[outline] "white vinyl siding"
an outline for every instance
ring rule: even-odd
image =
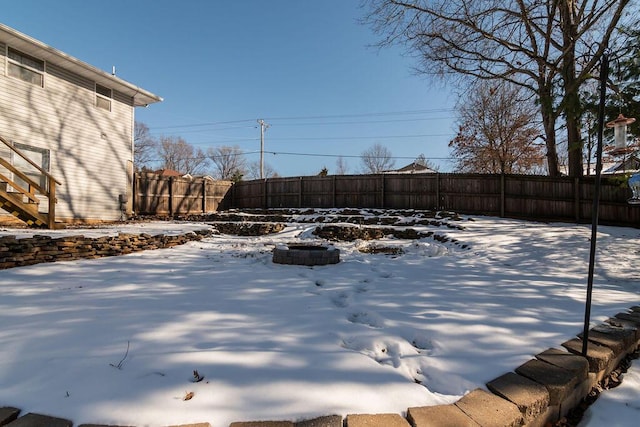
[[[0,134],[6,139],[19,143],[50,150],[50,173],[63,184],[56,189],[58,199],[56,215],[61,219],[106,220],[119,220],[121,215],[118,194],[127,194],[127,163],[132,160],[133,99],[113,91],[110,111],[95,107],[96,101],[95,83],[48,63],[45,68],[46,83],[44,88],[7,76],[2,68],[0,75]],[[4,56],[7,50],[0,42],[0,67],[4,68],[7,60]]]

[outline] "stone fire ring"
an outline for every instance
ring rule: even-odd
[[[273,262],[278,264],[299,265],[311,266],[320,265],[337,264],[340,260],[340,253],[339,249],[322,245],[304,244],[297,244],[280,245],[273,249]]]

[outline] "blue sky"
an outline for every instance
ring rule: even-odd
[[[337,156],[343,156],[352,174],[361,170],[360,153],[377,143],[386,146],[396,158],[395,167],[405,166],[421,153],[445,170],[450,170],[448,142],[454,135],[454,97],[442,84],[417,75],[411,69],[417,63],[398,48],[378,49],[370,46],[378,40],[370,29],[357,21],[365,14],[358,0],[303,1],[299,0],[112,0],[107,2],[91,0],[21,0],[2,4],[2,23],[106,71],[115,66],[117,75],[164,98],[163,102],[136,111],[136,119],[148,125],[153,135],[180,136],[202,150],[219,145],[240,146],[250,162],[259,160],[260,136],[257,119],[263,119],[270,125],[265,134],[265,161],[282,176],[315,175],[325,166],[331,173],[335,171]]]

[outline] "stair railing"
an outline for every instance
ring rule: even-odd
[[[27,183],[27,189],[8,177],[0,173],[0,180],[5,182],[24,196],[35,203],[39,203],[39,199],[36,196],[36,191],[48,198],[47,228],[53,229],[55,225],[55,206],[56,202],[55,187],[56,184],[61,185],[61,182],[57,180],[50,174],[28,157],[20,150],[1,136],[0,137],[0,142],[7,146],[10,150],[23,159],[36,169],[46,180],[45,188],[21,171],[8,161],[0,156],[0,164],[10,171],[16,176]]]

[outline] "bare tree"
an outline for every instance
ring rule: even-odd
[[[456,170],[463,172],[486,173],[531,173],[538,170],[543,161],[543,153],[539,138],[541,130],[536,120],[537,110],[531,99],[526,97],[521,88],[505,82],[494,84],[486,81],[480,82],[469,90],[466,97],[460,99],[457,108],[459,116],[459,131],[449,145],[453,150],[452,154],[456,159]]]
[[[207,151],[207,156],[212,162],[216,170],[215,175],[216,178],[224,180],[236,180],[246,174],[246,161],[243,153],[238,145],[232,147],[228,146],[210,147]]]
[[[427,159],[425,155],[421,153],[417,157],[415,161],[416,164],[419,165],[426,167],[435,171],[439,171],[439,166]]]
[[[141,122],[136,121],[134,127],[134,165],[136,170],[139,170],[146,166],[149,166],[153,159],[156,149],[156,142],[150,134],[148,126]]]
[[[256,161],[248,164],[247,175],[249,179],[260,179],[260,163]],[[274,178],[279,176],[273,167],[269,164],[265,162],[263,165],[264,174],[264,178]]]
[[[169,137],[163,136],[159,138],[157,147],[158,153],[161,163],[161,168],[175,170],[181,173],[195,175],[203,172],[207,164],[207,157],[201,149],[196,149],[190,144],[180,137]]]
[[[394,166],[395,162],[389,149],[379,144],[374,144],[373,146],[366,150],[361,155],[361,159],[364,173],[377,174],[390,169]]]
[[[559,175],[556,139],[556,122],[561,116],[566,124],[570,176],[582,175],[582,143],[579,126],[581,109],[579,95],[580,85],[590,77],[611,40],[618,24],[625,15],[630,20],[637,20],[637,13],[624,13],[631,0],[407,0],[369,0],[370,12],[365,21],[383,37],[381,44],[401,44],[420,58],[419,71],[444,77],[452,76],[507,81],[523,87],[537,96],[545,137],[549,174]]]
[[[336,175],[346,175],[348,172],[348,166],[345,160],[342,156],[341,156],[337,158],[336,163]]]

